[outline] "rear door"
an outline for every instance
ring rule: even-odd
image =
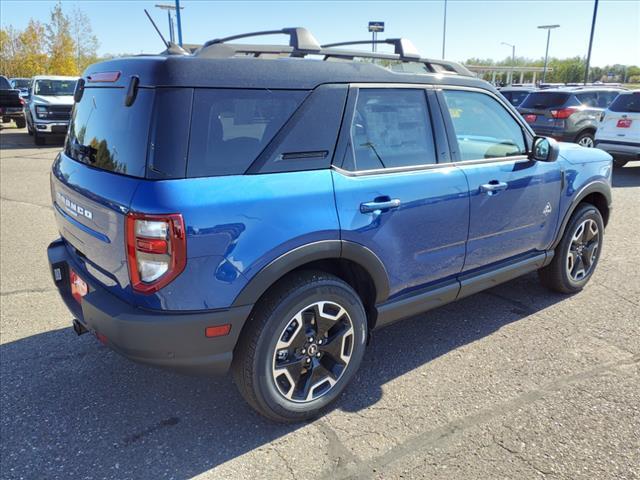
[[[414,86],[406,88],[377,87],[351,88],[333,172],[336,200],[342,239],[366,246],[382,260],[388,273],[391,296],[438,282],[454,282],[463,265],[469,217],[469,203],[465,174],[448,162],[446,140],[439,110],[428,107],[427,90]]]
[[[553,239],[557,222],[561,185],[561,173],[557,164],[531,161],[526,156],[527,138],[523,127],[502,101],[496,96],[476,90],[445,89],[438,93],[450,134],[450,143],[455,146],[452,156],[457,159],[456,164],[465,174],[468,182],[470,195],[470,219],[466,258],[464,268],[466,272],[530,253],[544,251]]]

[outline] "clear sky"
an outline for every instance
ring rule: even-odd
[[[183,41],[189,43],[201,43],[209,39],[242,32],[300,26],[309,28],[321,43],[369,38],[367,24],[369,20],[381,20],[386,22],[386,36],[410,38],[424,57],[441,57],[444,0],[410,1],[226,1],[182,0]],[[503,59],[511,54],[511,48],[500,44],[504,42],[516,45],[516,55],[532,58],[544,57],[546,32],[535,27],[542,24],[561,24],[551,35],[550,57],[586,56],[588,44],[594,0],[448,0],[446,55],[447,59],[463,61],[471,57]],[[93,29],[100,42],[99,54],[157,52],[162,50],[162,44],[144,14],[143,7],[148,9],[168,38],[168,24],[166,14],[153,6],[157,3],[173,3],[172,0],[139,1],[91,0],[77,1],[63,0],[63,9],[68,12],[78,5],[90,18]],[[600,0],[591,65],[598,66],[617,63],[640,65],[640,0]],[[46,22],[54,1],[0,0],[0,15],[2,26],[25,27],[30,17]]]

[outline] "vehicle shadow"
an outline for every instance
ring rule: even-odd
[[[622,168],[615,168],[613,171],[612,184],[614,188],[635,187],[640,186],[640,162],[631,162]]]
[[[33,136],[29,135],[26,128],[19,129],[13,124],[2,124],[0,138],[0,150],[6,150],[32,148],[37,149],[45,149],[54,147],[58,149],[63,145],[65,136],[61,135],[53,135],[45,137],[45,145],[39,146],[35,145]]]
[[[260,447],[297,429],[301,425],[280,425],[269,422],[253,412],[238,394],[229,376],[211,379],[181,376],[131,363],[104,347],[88,335],[77,338],[69,327],[28,337],[1,346],[2,450],[3,478],[83,478],[98,475],[102,478],[190,478]],[[507,324],[519,321],[565,298],[543,289],[534,273],[423,315],[390,326],[375,332],[359,373],[335,407],[347,412],[359,411],[376,403],[381,397],[384,384],[460,347],[492,334]]]

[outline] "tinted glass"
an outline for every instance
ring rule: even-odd
[[[436,163],[433,135],[424,91],[407,89],[360,89],[351,126],[351,143],[353,150],[353,165],[347,165],[350,169],[359,170],[413,166]]]
[[[626,93],[618,95],[617,97],[610,106],[609,109],[614,112],[619,112],[640,113],[640,91],[632,93]]]
[[[546,92],[533,92],[528,96],[520,106],[521,108],[540,109],[555,108],[563,106],[570,96],[570,93]]]
[[[65,147],[65,153],[72,158],[96,168],[137,177],[145,177],[146,159],[150,123],[154,96],[154,90],[140,88],[135,101],[131,107],[124,107],[125,90],[114,88],[86,88],[80,102],[75,105]]]
[[[7,78],[3,76],[0,76],[0,89],[12,89],[12,88]]]
[[[14,88],[19,89],[27,89],[30,87],[31,81],[30,79],[13,79],[11,82]]]
[[[500,92],[512,105],[516,106],[520,105],[529,94],[529,92],[525,91],[510,91],[504,92]]]
[[[526,148],[522,129],[516,121],[500,103],[488,95],[476,92],[448,90],[443,92],[454,127],[458,143],[461,160],[469,160],[495,158],[526,154]]]
[[[58,96],[73,95],[76,84],[76,80],[37,80],[34,85],[34,95],[53,96]]]
[[[241,174],[246,170],[293,113],[308,93],[304,91],[229,89],[202,89],[195,92],[192,119],[192,126],[187,173],[189,177]]]
[[[579,100],[582,105],[589,107],[597,107],[598,105],[597,92],[594,91],[590,92],[584,92],[576,94],[576,98]]]
[[[598,95],[598,107],[601,108],[606,108],[612,103],[614,99],[618,96],[619,92],[613,91],[609,91],[607,92],[600,92]]]

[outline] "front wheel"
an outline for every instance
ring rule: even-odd
[[[34,131],[34,141],[35,145],[40,146],[45,145],[45,137],[37,132],[38,131]]]
[[[359,297],[351,287],[339,278],[323,272],[307,271],[290,275],[274,286],[256,306],[241,337],[234,356],[233,372],[235,381],[242,395],[253,408],[266,417],[279,422],[297,422],[315,417],[339,396],[360,366],[366,345],[367,325],[365,310]]]
[[[590,204],[584,204],[575,211],[570,220],[559,244],[556,248],[554,256],[550,264],[539,271],[541,282],[550,289],[563,293],[574,293],[582,290],[593,274],[597,265],[602,249],[604,229],[604,222],[598,209]]]

